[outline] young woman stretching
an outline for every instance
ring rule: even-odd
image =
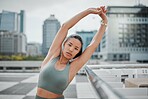
[[[106,13],[107,11],[104,6],[102,6],[98,8],[90,8],[81,12],[63,24],[59,30],[48,52],[48,53],[41,66],[41,70],[39,76],[38,86],[36,95],[36,99],[64,99],[63,92],[64,91],[75,76],[76,74],[90,58],[98,46],[106,29],[107,24],[107,20]],[[70,36],[66,38],[69,29],[73,27],[76,23],[89,14],[94,14],[100,16],[100,17],[102,20],[102,22],[98,31],[94,36],[91,42],[86,49],[82,53],[82,49],[83,43],[81,37],[77,35],[70,35]]]

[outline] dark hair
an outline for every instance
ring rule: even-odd
[[[80,36],[77,34],[73,34],[69,36],[65,39],[64,43],[68,41],[70,38],[74,38],[80,41],[81,43],[81,48],[79,52],[74,58],[75,58],[79,57],[82,53],[83,44],[83,40],[82,40],[81,36]]]

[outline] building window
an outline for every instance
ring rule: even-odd
[[[124,56],[121,54],[120,53],[119,58],[122,58]]]
[[[115,58],[116,60],[117,57],[116,53],[115,55],[114,53],[113,58]]]

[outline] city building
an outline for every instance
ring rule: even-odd
[[[83,43],[83,52],[86,48],[90,43],[93,37],[96,33],[98,31],[77,31],[76,33],[82,37]],[[99,58],[98,53],[99,51],[100,53],[100,45],[99,45],[95,52],[93,54],[91,58],[92,59],[98,59]]]
[[[108,26],[107,30],[102,39],[101,44],[101,51],[99,54],[103,60],[108,61],[127,61],[144,62],[148,62],[148,7],[142,5],[139,5],[135,6],[108,6],[108,10],[107,14],[108,18]]]
[[[54,15],[50,15],[50,17],[44,21],[43,28],[43,40],[42,47],[43,55],[45,56],[47,54],[50,47],[54,38],[60,27],[61,26],[59,21],[56,19]]]
[[[17,55],[19,54],[26,55],[26,49],[27,39],[25,34],[24,33],[20,33],[12,32],[14,33],[0,31],[0,54],[3,55]]]
[[[13,32],[16,33],[14,32],[20,33],[24,33],[25,31],[25,11],[23,10],[20,11],[20,13],[7,11],[3,10],[1,14],[0,12],[0,30],[3,31]]]
[[[1,14],[0,12],[0,54],[5,55],[12,55],[21,54],[25,55],[26,53],[27,38],[25,34],[25,11],[23,10],[20,11],[20,13],[7,11],[3,10]]]
[[[37,43],[28,43],[27,46],[27,56],[41,56],[42,54],[41,48],[41,44]]]

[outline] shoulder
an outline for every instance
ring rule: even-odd
[[[43,67],[50,62],[58,58],[60,56],[53,56],[48,59],[48,57],[44,59],[44,60],[41,65],[41,69]]]
[[[51,61],[59,59],[60,56],[56,56],[52,57],[49,61]]]

